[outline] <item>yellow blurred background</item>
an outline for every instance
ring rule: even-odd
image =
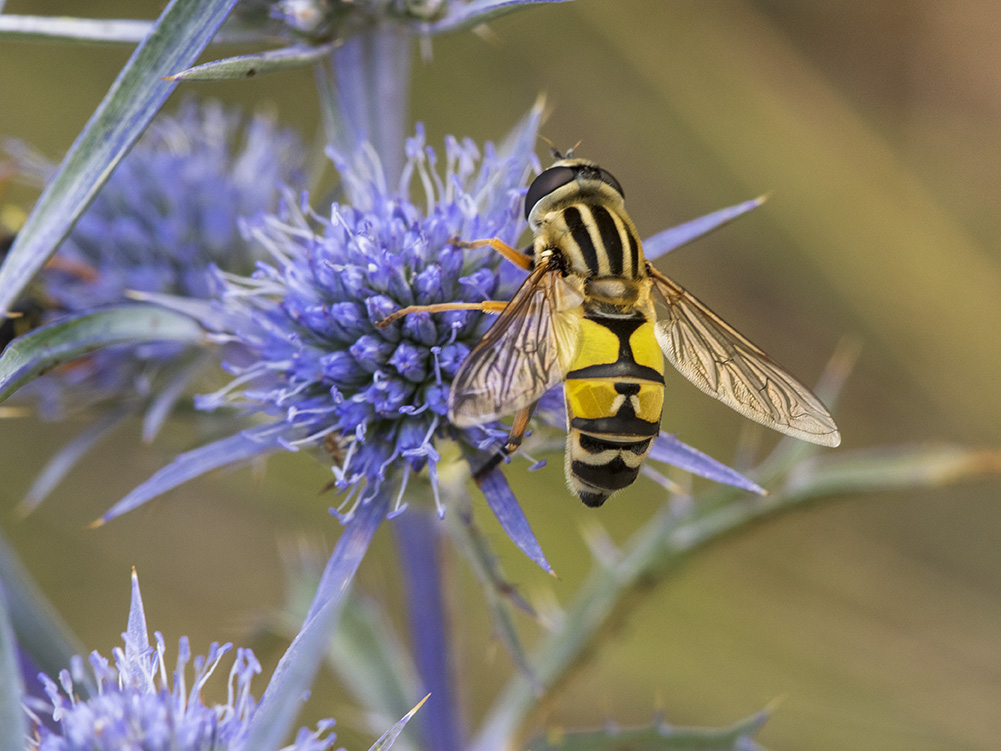
[[[608,168],[623,184],[632,216],[644,235],[768,191],[773,195],[763,208],[657,264],[810,384],[844,336],[860,341],[861,357],[835,412],[848,450],[940,440],[984,448],[1001,444],[1001,351],[996,330],[1001,320],[1001,4],[980,0],[863,2],[579,0],[527,11],[495,21],[489,39],[463,32],[434,39],[431,61],[415,61],[412,111],[436,145],[446,133],[498,140],[544,91],[552,112],[541,133]],[[758,740],[775,751],[988,749],[1001,739],[1001,484],[981,480],[952,488],[839,499],[759,525],[703,553],[649,597],[556,703],[550,721],[573,728],[607,717],[623,724],[647,722],[659,706],[675,724],[725,724],[785,697]],[[13,509],[50,452],[82,427],[9,419],[0,422],[0,524],[48,595],[90,648],[108,654],[126,623],[129,566],[138,567],[150,624],[173,642],[186,632],[199,652],[214,638],[246,643],[256,615],[281,602],[280,545],[305,534],[333,544],[338,528],[325,514],[324,469],[304,456],[279,456],[259,475],[248,469],[206,477],[94,532],[83,526],[194,439],[190,425],[172,425],[152,448],[139,445],[137,425],[118,432],[33,515],[19,521]],[[126,47],[2,42],[0,46],[0,135],[24,138],[54,158],[64,153],[128,57]],[[620,542],[650,514],[651,486],[631,488],[598,512],[588,511],[562,490],[561,459],[527,480],[516,463],[508,475],[560,580],[552,582],[495,532],[504,565],[530,594],[548,590],[565,604],[589,566],[580,524],[597,519]],[[729,461],[749,429],[744,420],[678,379],[670,379],[664,427],[719,460]],[[182,86],[180,90],[246,104],[267,102],[309,138],[319,122],[311,75],[305,70],[235,83]],[[489,625],[473,592],[460,598],[460,662],[472,715],[477,717],[510,667],[501,649],[489,650]],[[6,12],[153,18],[162,4],[148,0],[9,1]],[[360,578],[390,601],[398,595],[391,537],[383,530]],[[334,690],[314,712],[350,716],[348,697]],[[247,50],[213,47],[206,59]],[[460,562],[454,580],[475,588]]]

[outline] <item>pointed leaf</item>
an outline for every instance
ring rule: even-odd
[[[104,42],[137,44],[145,38],[154,25],[151,21],[130,19],[100,19],[2,14],[0,18],[0,38],[22,40]]]
[[[536,99],[532,107],[522,118],[508,134],[498,149],[498,153],[508,156],[533,153],[538,137],[538,132],[546,107],[545,94],[540,94]],[[515,168],[520,171],[515,179],[522,180],[523,176],[519,173],[526,168],[520,159],[515,161]]]
[[[479,485],[489,505],[505,532],[530,559],[550,574],[554,573],[532,531],[527,520],[507,482],[502,472],[498,469],[494,469],[481,480]]]
[[[305,624],[279,662],[255,712],[245,747],[255,749],[278,749],[294,723],[303,701],[311,686],[332,637],[344,603],[347,590],[375,532],[385,517],[389,507],[389,497],[382,494],[359,506],[345,528],[326,567],[315,599]]]
[[[168,81],[214,81],[249,78],[270,73],[283,71],[310,66],[329,55],[336,45],[335,41],[315,46],[295,46],[262,52],[231,57],[199,65],[169,76]]]
[[[17,508],[18,515],[23,517],[31,513],[41,502],[45,500],[66,476],[78,463],[99,441],[113,431],[129,413],[127,410],[108,412],[65,445],[48,461]]]
[[[204,341],[204,331],[194,320],[181,314],[153,306],[126,304],[107,307],[92,313],[79,314],[39,327],[14,340],[0,355],[0,401],[8,397],[23,385],[54,368],[105,347],[155,341],[174,341],[196,343]]]
[[[7,312],[34,275],[56,249],[122,158],[178,84],[161,79],[191,65],[208,42],[237,0],[171,0],[144,41],[135,51],[73,145],[24,224],[0,271],[0,316]]]
[[[643,246],[645,258],[651,261],[670,251],[689,243],[704,236],[764,203],[767,198],[767,194],[717,211],[663,231],[645,240]]]
[[[131,593],[130,606],[126,632],[122,634],[125,646],[125,655],[124,666],[131,673],[130,677],[132,685],[139,686],[145,685],[146,675],[140,672],[140,665],[143,664],[143,659],[150,647],[147,624],[136,570],[133,566],[131,576]]]
[[[428,694],[402,718],[388,730],[370,747],[369,751],[387,751],[391,747],[407,724],[410,720],[427,700],[431,694]]]
[[[139,302],[145,302],[189,317],[197,321],[205,328],[211,331],[216,332],[225,329],[226,315],[210,299],[196,298],[170,294],[143,292],[132,290],[126,290],[123,295],[128,299]]]
[[[245,461],[279,449],[277,441],[279,433],[275,426],[271,424],[245,430],[240,433],[211,443],[177,456],[171,463],[161,469],[119,501],[91,526],[99,526],[188,481],[215,469]]]
[[[351,513],[345,522],[345,530],[338,542],[337,547],[325,566],[315,595],[306,616],[306,622],[312,621],[329,602],[341,600],[357,566],[364,555],[372,536],[388,512],[388,497],[381,493],[375,497],[359,504]]]
[[[3,731],[0,735],[0,751],[23,751],[27,734],[25,714],[21,704],[24,691],[24,687],[21,675],[19,653],[4,591],[5,581],[0,580],[0,727]]]
[[[747,490],[762,495],[767,495],[767,491],[743,475],[679,440],[674,436],[663,431],[655,438],[648,457],[653,460],[663,462],[711,480]]]

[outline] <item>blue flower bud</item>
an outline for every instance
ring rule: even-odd
[[[442,276],[446,279],[455,280],[461,275],[465,261],[464,252],[463,250],[450,245],[446,245],[439,254],[438,261],[442,270]],[[458,291],[453,287],[450,289],[445,289],[446,293],[454,293]]]
[[[338,336],[341,340],[346,342],[355,340],[362,335],[371,331],[368,314],[364,305],[358,302],[335,302],[329,306],[329,323],[330,331]]]
[[[470,351],[470,347],[462,342],[456,342],[442,347],[438,359],[442,374],[449,378],[454,377],[459,367]]]
[[[352,398],[344,401],[336,407],[335,412],[337,416],[337,426],[345,436],[353,437],[358,427],[367,424],[373,420],[376,415],[372,404],[364,393]]]
[[[479,301],[492,298],[496,285],[496,273],[490,269],[481,269],[459,279],[460,290],[460,299],[464,301]]]
[[[394,301],[389,297],[385,295],[376,295],[365,299],[365,307],[368,320],[373,324],[381,320],[397,310],[402,306]]]
[[[397,346],[389,361],[403,377],[410,381],[419,383],[425,379],[428,373],[427,365],[429,354],[427,347],[422,347],[405,340]]]
[[[443,416],[447,414],[448,408],[448,402],[449,388],[443,385],[431,384],[426,388],[424,400],[430,410],[436,414]]]
[[[377,334],[366,334],[359,339],[348,349],[359,367],[371,374],[383,367],[394,350],[394,345]]]
[[[377,292],[387,292],[390,285],[390,279],[393,274],[393,269],[389,259],[384,256],[376,258],[371,257],[365,268],[367,283],[368,287]]]
[[[401,380],[394,378],[375,383],[365,391],[365,395],[371,402],[377,413],[382,416],[391,417],[399,417],[400,407],[407,403],[414,390],[412,385],[407,384]]]
[[[445,299],[442,283],[442,268],[435,262],[414,275],[412,282],[417,305],[423,305],[441,302]]]
[[[327,354],[321,357],[320,361],[323,377],[332,381],[336,384],[341,384],[354,381],[361,378],[367,372],[358,363],[349,351],[339,350]]]
[[[420,449],[425,445],[428,438],[430,426],[430,422],[426,420],[417,418],[401,423],[397,435],[396,446],[402,455]]]
[[[431,314],[422,312],[407,316],[403,322],[402,327],[403,335],[417,342],[426,348],[437,344],[442,335],[441,331],[448,332],[447,328],[439,329],[434,322]]]

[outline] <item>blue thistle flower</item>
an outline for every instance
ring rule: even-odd
[[[51,704],[52,729],[33,716],[37,737],[28,747],[40,751],[118,751],[125,749],[188,751],[241,751],[246,748],[257,704],[249,689],[253,676],[262,670],[251,649],[238,649],[228,677],[228,701],[224,704],[204,704],[201,691],[233,645],[213,643],[207,655],[195,657],[190,684],[187,672],[192,653],[186,636],[179,639],[177,663],[171,672],[167,667],[165,642],[160,632],[155,632],[155,646],[150,645],[137,576],[133,571],[131,607],[123,647],[113,649],[114,665],[95,651],[89,656],[90,674],[79,656],[54,680],[44,674],[39,675]],[[286,751],[326,751],[334,744],[333,720],[323,720],[314,729],[302,728]],[[84,700],[78,698],[73,685],[89,685],[91,698]]]
[[[326,445],[335,455],[334,484],[357,502],[365,503],[391,483],[398,485],[396,508],[401,508],[408,477],[428,466],[437,500],[435,469],[440,457],[436,441],[451,439],[476,452],[502,438],[506,432],[498,425],[461,430],[447,423],[447,392],[455,369],[486,328],[485,316],[464,311],[437,317],[417,314],[383,331],[374,324],[405,305],[502,297],[513,292],[517,272],[501,267],[501,257],[489,250],[470,252],[453,244],[456,237],[502,237],[514,243],[525,226],[520,207],[525,179],[536,165],[531,149],[539,115],[538,107],[517,130],[510,147],[479,149],[473,142],[447,138],[442,166],[420,127],[406,145],[407,160],[398,187],[387,186],[377,155],[369,149],[350,159],[333,153],[347,201],[331,207],[329,216],[320,217],[304,206],[288,204],[283,214],[246,223],[251,237],[270,251],[274,261],[260,264],[251,278],[221,273],[224,326],[218,339],[239,342],[251,357],[249,364],[230,362],[226,367],[237,379],[221,392],[199,398],[196,405],[206,409],[235,404],[277,417],[283,427],[273,438],[289,447]],[[415,182],[423,193],[420,207],[411,195]]]

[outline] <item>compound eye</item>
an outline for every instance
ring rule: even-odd
[[[600,168],[600,178],[602,182],[608,185],[616,191],[620,196],[624,198],[624,192],[616,178],[610,174],[606,169]]]
[[[572,168],[564,166],[550,168],[542,172],[531,184],[525,198],[525,218],[528,219],[532,209],[543,198],[559,188],[569,183],[575,179],[576,173]]]

